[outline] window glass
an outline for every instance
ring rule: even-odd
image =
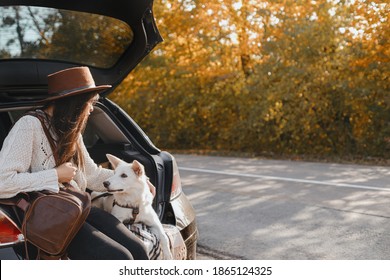
[[[133,40],[133,33],[130,27],[125,23],[119,20],[105,16],[93,14],[48,8],[24,6],[10,6],[6,7],[0,7],[0,59],[23,59],[27,58],[65,61],[102,68],[108,68],[114,65]]]

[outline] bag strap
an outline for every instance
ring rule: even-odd
[[[56,165],[58,165],[59,159],[58,157],[56,145],[54,140],[45,122],[46,119],[47,121],[47,117],[46,115],[43,111],[39,111],[35,110],[37,111],[29,111],[24,114],[36,117],[41,123],[41,125],[49,142],[50,146],[52,150]]]
[[[19,193],[15,196],[11,198],[8,198],[0,199],[0,204],[12,206],[16,206],[25,212],[26,212],[30,204],[29,200],[30,200],[29,194],[25,192],[20,192],[22,193]]]

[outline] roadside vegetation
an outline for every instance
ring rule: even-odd
[[[383,1],[341,0],[264,1],[252,0],[155,0],[155,13],[158,26],[165,40],[127,78],[112,96],[141,126],[158,146],[174,151],[181,150],[209,153],[313,159],[390,162],[390,42],[390,5]],[[0,53],[0,57],[5,58],[16,53],[7,50],[18,46],[21,58],[37,47],[43,50],[40,55],[48,57],[62,39],[61,33],[84,27],[82,21],[76,26],[70,26],[65,12],[40,14],[14,6],[1,19],[1,26],[10,30],[9,40]],[[18,15],[27,14],[36,22],[40,36],[34,41],[26,41],[29,37],[23,35],[23,22]],[[104,21],[96,16],[96,28],[120,36],[121,29]],[[98,61],[102,65],[110,64],[110,57],[100,56]],[[110,45],[104,34],[97,43]],[[39,20],[44,21],[49,29],[40,30]],[[120,54],[121,46],[114,46]],[[82,40],[93,41],[88,38],[78,38]],[[131,39],[124,38],[124,44]]]
[[[159,28],[165,40],[126,80],[113,96],[147,132],[158,146],[173,150],[211,151],[223,154],[237,153],[255,156],[349,159],[388,160],[390,156],[390,83],[389,79],[390,69],[390,5],[379,1],[338,1],[334,0],[302,1],[217,0],[179,1],[156,0],[156,13]]]
[[[390,161],[390,19],[390,5],[385,1],[339,0],[277,0],[270,1],[246,0],[155,0],[155,14],[158,26],[165,40],[131,73],[112,96],[141,126],[158,146],[173,151],[190,151],[221,154],[331,160]],[[91,61],[85,60],[84,64],[110,68],[133,38],[124,36],[127,27],[96,15],[93,21],[73,20],[66,11],[39,11],[29,7],[15,6],[4,9],[0,24],[6,37],[5,44],[0,46],[0,59],[29,57],[46,58],[63,53],[65,59],[69,59],[68,49],[63,48],[64,33],[68,37],[73,34],[72,41],[79,42],[76,61],[97,49],[106,48],[109,52],[95,55]],[[35,27],[28,29],[32,22]]]

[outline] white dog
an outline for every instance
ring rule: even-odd
[[[164,259],[172,259],[172,255],[170,251],[168,238],[165,233],[162,225],[157,215],[152,206],[153,196],[149,188],[143,165],[135,160],[130,164],[112,155],[106,154],[108,159],[115,171],[114,175],[104,182],[104,185],[108,192],[113,194],[113,199],[111,213],[122,222],[127,223],[131,221],[134,223],[142,223],[150,227],[152,231],[159,238]]]

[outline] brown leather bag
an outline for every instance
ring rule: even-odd
[[[7,199],[3,199],[0,203],[16,206],[23,210],[24,214],[21,230],[26,241],[32,244],[38,248],[38,259],[60,259],[66,257],[66,249],[85,221],[91,209],[91,199],[88,193],[75,190],[74,188],[69,187],[62,189],[57,193],[46,191],[23,193],[18,194],[15,198]],[[28,252],[26,254],[28,258]]]

